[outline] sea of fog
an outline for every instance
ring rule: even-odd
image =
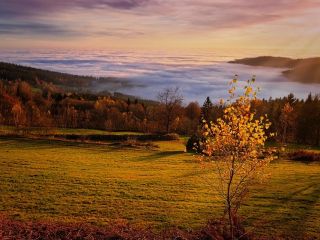
[[[167,87],[179,87],[181,92],[184,97],[185,102],[194,101],[202,103],[207,96],[210,96],[214,101],[227,96],[228,83],[237,73],[240,85],[244,85],[245,81],[255,75],[257,80],[256,84],[262,89],[258,96],[262,98],[277,97],[282,97],[291,93],[300,98],[304,98],[310,93],[320,93],[320,84],[303,84],[290,81],[281,75],[282,69],[262,67],[254,67],[236,64],[229,64],[227,62],[236,58],[248,57],[252,55],[243,53],[239,55],[210,52],[187,53],[179,52],[172,53],[154,52],[106,51],[40,50],[35,51],[25,50],[14,51],[10,50],[0,50],[0,61],[9,62],[39,68],[74,74],[108,77],[117,77],[133,83],[125,87],[120,87],[105,85],[98,85],[93,87],[92,91],[102,91],[107,90],[120,92],[148,99],[156,99],[158,92]]]

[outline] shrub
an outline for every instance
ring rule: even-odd
[[[174,133],[171,133],[163,135],[163,139],[166,140],[170,141],[171,140],[179,140],[180,138],[178,134]]]
[[[159,146],[151,142],[147,142],[137,141],[136,139],[132,138],[129,139],[125,141],[120,144],[121,147],[138,148],[154,149],[159,148]]]
[[[194,135],[188,139],[186,146],[186,150],[189,152],[193,152],[200,153],[202,152],[201,143],[201,138],[198,136]]]
[[[68,134],[54,134],[56,135],[52,135],[52,137],[62,139],[71,140],[94,141],[117,141],[121,142],[126,141],[162,141],[179,140],[179,135],[177,134],[167,134],[163,135],[159,134],[128,135],[116,135],[112,134],[108,135],[107,134],[103,135],[97,134],[86,135]]]

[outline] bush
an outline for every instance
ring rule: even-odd
[[[129,139],[125,141],[120,144],[121,147],[137,148],[154,149],[159,148],[159,146],[151,142],[147,142],[137,141],[136,139],[132,138],[130,139]]]
[[[292,160],[306,162],[320,162],[320,153],[312,152],[310,151],[300,150],[288,154],[289,159]]]
[[[188,152],[192,152],[201,153],[202,151],[201,144],[201,140],[202,142],[201,138],[195,135],[193,135],[193,136],[189,138],[186,145],[186,149]]]
[[[62,139],[70,140],[95,141],[120,141],[118,142],[127,141],[132,141],[130,140],[137,141],[164,141],[179,140],[179,135],[177,134],[167,134],[163,135],[159,134],[135,135],[113,135],[115,134],[108,135],[104,135],[94,134],[88,135],[66,134],[54,134],[56,135],[52,135],[52,137]]]

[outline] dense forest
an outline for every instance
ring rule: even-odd
[[[190,135],[196,134],[203,119],[213,121],[222,115],[222,107],[212,103],[209,96],[201,107],[197,101],[184,105],[178,89],[166,89],[159,93],[158,101],[145,101],[119,94],[113,95],[100,95],[89,93],[71,92],[55,85],[53,79],[56,75],[51,76],[50,72],[46,72],[49,76],[43,78],[47,81],[42,80],[34,81],[27,77],[29,73],[22,77],[17,75],[17,79],[5,77],[10,74],[1,72],[0,91],[0,125],[12,125],[18,127],[42,127],[51,128],[56,127],[101,129],[111,131],[136,131],[150,133],[162,133],[173,132]],[[293,94],[279,99],[255,100],[252,105],[258,116],[267,114],[272,123],[271,131],[277,133],[276,140],[283,142],[300,143],[316,145],[320,145],[320,97],[310,95],[304,100],[295,98]]]

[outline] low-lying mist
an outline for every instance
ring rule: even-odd
[[[236,73],[239,76],[240,84],[244,84],[245,81],[255,75],[257,80],[257,84],[261,89],[259,97],[263,98],[276,97],[281,97],[291,93],[300,98],[304,98],[310,93],[320,93],[320,84],[304,84],[290,81],[281,74],[285,69],[261,67],[254,67],[236,64],[226,63],[240,56],[224,55],[212,53],[186,54],[144,53],[128,52],[92,51],[69,51],[2,51],[0,57],[0,61],[10,62],[33,67],[80,75],[85,75],[105,77],[115,77],[119,78],[119,84],[98,83],[92,87],[91,91],[99,92],[108,91],[115,91],[148,99],[156,99],[158,92],[164,88],[169,87],[179,87],[184,97],[185,102],[196,101],[202,103],[207,96],[210,96],[214,101],[226,97],[228,82],[233,78]],[[125,84],[120,83],[122,78]]]

